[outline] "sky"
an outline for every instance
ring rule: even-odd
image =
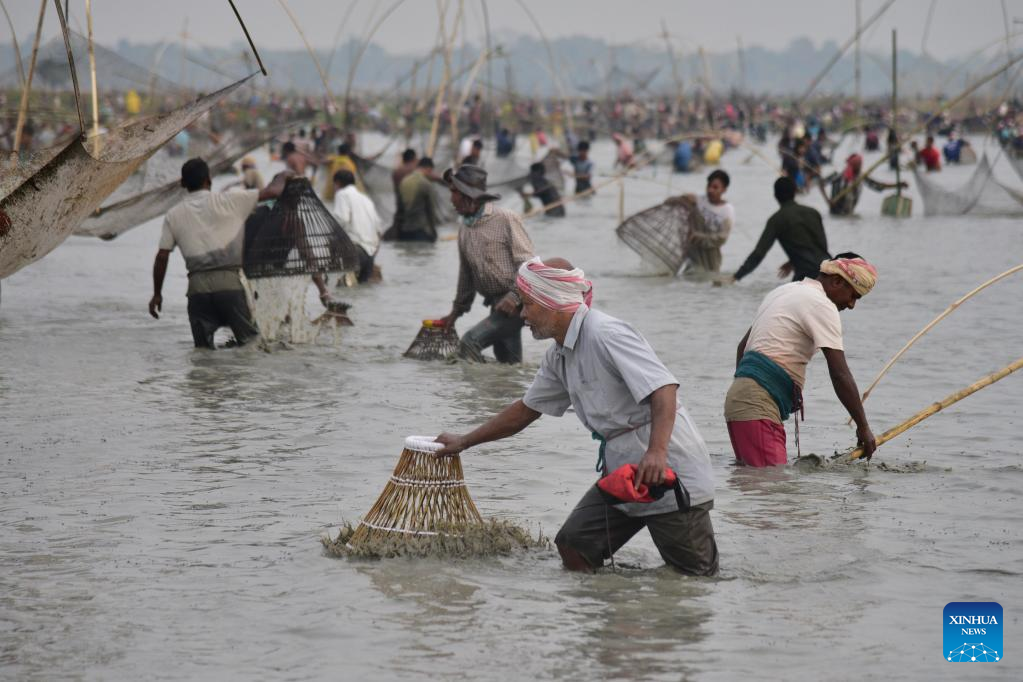
[[[523,5],[537,18],[547,38],[581,35],[598,37],[612,43],[663,45],[660,20],[664,18],[676,52],[684,55],[701,47],[710,52],[734,51],[739,36],[746,47],[783,48],[796,38],[808,37],[817,45],[829,40],[842,44],[854,31],[856,0],[617,0],[485,0],[493,36],[538,33]],[[963,55],[1005,38],[1004,5],[1016,45],[1023,46],[1023,0],[897,0],[864,37],[864,48],[887,53],[892,28],[898,28],[900,48],[927,52],[940,60]],[[339,38],[364,36],[390,7],[399,5],[380,25],[372,40],[392,53],[419,53],[436,44],[439,2],[449,6],[449,22],[453,24],[457,0],[286,0],[313,47],[329,48]],[[135,42],[179,41],[186,30],[191,46],[227,46],[244,38],[227,0],[91,0],[96,41],[109,45],[123,39]],[[235,0],[258,47],[303,49],[302,41],[278,0]],[[36,0],[5,0],[19,39],[26,40],[35,30],[39,4]],[[482,0],[463,0],[468,39],[482,45],[484,34]],[[85,0],[70,0],[71,26],[85,34]],[[57,34],[58,26],[52,0],[48,0],[44,39]],[[884,4],[883,0],[860,0],[864,22]],[[929,31],[927,18],[933,7]]]

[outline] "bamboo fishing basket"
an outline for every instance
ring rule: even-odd
[[[348,542],[354,550],[366,545],[383,544],[406,537],[429,537],[445,534],[457,534],[460,528],[483,525],[483,521],[467,489],[459,455],[440,457],[433,454],[444,446],[428,437],[412,436],[407,438],[398,462],[389,481],[371,509],[361,521]]]
[[[441,320],[431,320],[427,319],[422,321],[422,326],[412,343],[403,355],[406,357],[421,360],[441,360],[446,359],[458,351],[459,343],[459,337],[453,325],[447,325]]]

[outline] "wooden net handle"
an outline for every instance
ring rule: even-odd
[[[969,386],[951,394],[941,401],[934,403],[905,421],[881,434],[876,440],[878,446],[894,438],[934,414],[989,385],[994,383],[1023,367],[1023,358],[1020,358],[1004,368],[977,381]],[[848,454],[847,461],[853,461],[863,456],[863,448],[857,448]]]

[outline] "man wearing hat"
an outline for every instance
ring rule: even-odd
[[[584,426],[599,443],[597,469],[602,478],[582,496],[554,540],[566,568],[585,572],[599,567],[638,532],[646,527],[663,560],[684,574],[712,575],[718,571],[718,553],[710,516],[714,494],[714,478],[707,448],[685,408],[678,401],[678,382],[642,336],[631,325],[590,307],[594,288],[583,272],[564,260],[532,258],[520,267],[516,283],[523,300],[522,316],[536,339],[553,339],[532,383],[523,396],[469,434],[441,434],[436,440],[446,446],[436,454],[451,455],[473,446],[517,434],[542,415],[563,416],[570,406]],[[650,492],[677,487],[675,495]]]
[[[461,337],[459,353],[462,358],[482,363],[484,349],[492,346],[497,360],[503,363],[519,363],[522,359],[521,330],[524,323],[519,315],[521,300],[515,288],[517,270],[521,264],[533,256],[533,245],[518,214],[492,204],[501,197],[486,191],[487,172],[475,165],[463,164],[455,171],[448,169],[442,177],[451,190],[451,201],[463,224],[458,234],[459,270],[457,289],[451,313],[443,319],[449,327],[462,315],[468,312],[477,293],[483,297],[484,304],[492,309],[490,314]]]
[[[858,300],[872,289],[877,280],[877,270],[857,254],[844,253],[821,263],[819,276],[786,284],[771,291],[762,302],[748,331],[738,345],[734,379],[725,399],[725,417],[734,452],[738,461],[750,466],[761,467],[785,464],[787,460],[784,422],[792,412],[801,412],[805,367],[819,347],[825,356],[835,392],[855,423],[858,442],[868,459],[876,448],[875,439],[868,424],[857,386],[845,360],[839,311],[854,308]],[[798,414],[796,428],[798,448]]]

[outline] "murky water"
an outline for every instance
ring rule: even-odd
[[[735,468],[721,414],[737,343],[784,257],[777,247],[746,282],[727,288],[641,275],[639,259],[615,238],[618,190],[609,187],[559,221],[536,220],[528,225],[541,255],[570,256],[596,283],[596,305],[637,325],[682,382],[681,394],[711,448],[718,486],[714,519],[723,567],[719,579],[686,579],[664,568],[644,533],[617,556],[633,568],[586,577],[563,572],[553,550],[467,564],[420,561],[355,562],[325,558],[318,537],[368,510],[396,461],[404,436],[470,428],[525,390],[545,346],[528,338],[524,368],[429,364],[400,359],[423,318],[446,314],[455,288],[455,243],[383,247],[384,284],[347,292],[356,322],[338,346],[298,346],[291,350],[195,352],[187,329],[184,265],[174,254],[160,322],[146,314],[159,220],[109,243],[73,238],[54,253],[3,283],[0,335],[0,677],[12,679],[696,679],[950,679],[968,672],[941,659],[941,610],[948,601],[995,600],[1005,607],[1006,660],[967,670],[976,679],[1020,679],[1023,554],[1019,504],[1023,470],[1019,440],[1023,378],[1013,376],[960,403],[882,448],[876,458],[893,463],[927,460],[922,472],[902,475],[862,468],[813,472]],[[1016,219],[926,219],[918,198],[910,220],[879,219],[880,195],[866,192],[856,219],[826,219],[832,251],[855,249],[879,265],[881,285],[855,309],[843,314],[848,358],[862,387],[903,342],[962,293],[1023,259],[1023,225]],[[1002,282],[963,307],[914,348],[877,390],[866,410],[877,433],[1019,356],[1023,279]],[[552,534],[594,477],[595,447],[577,420],[544,418],[520,436],[467,454],[463,465],[477,504],[484,515],[512,518]],[[724,157],[739,222],[725,250],[725,268],[738,267],[773,208],[771,168],[735,150]],[[823,454],[848,447],[855,440],[818,357],[810,366],[803,448]],[[627,214],[661,201],[670,177],[662,169],[626,183]],[[674,177],[671,192],[699,190],[702,176]],[[965,167],[942,174],[949,186],[970,174]],[[610,150],[601,144],[596,161],[607,170]],[[1001,179],[1019,185],[1007,168],[998,168]],[[483,315],[478,304],[461,329]]]

